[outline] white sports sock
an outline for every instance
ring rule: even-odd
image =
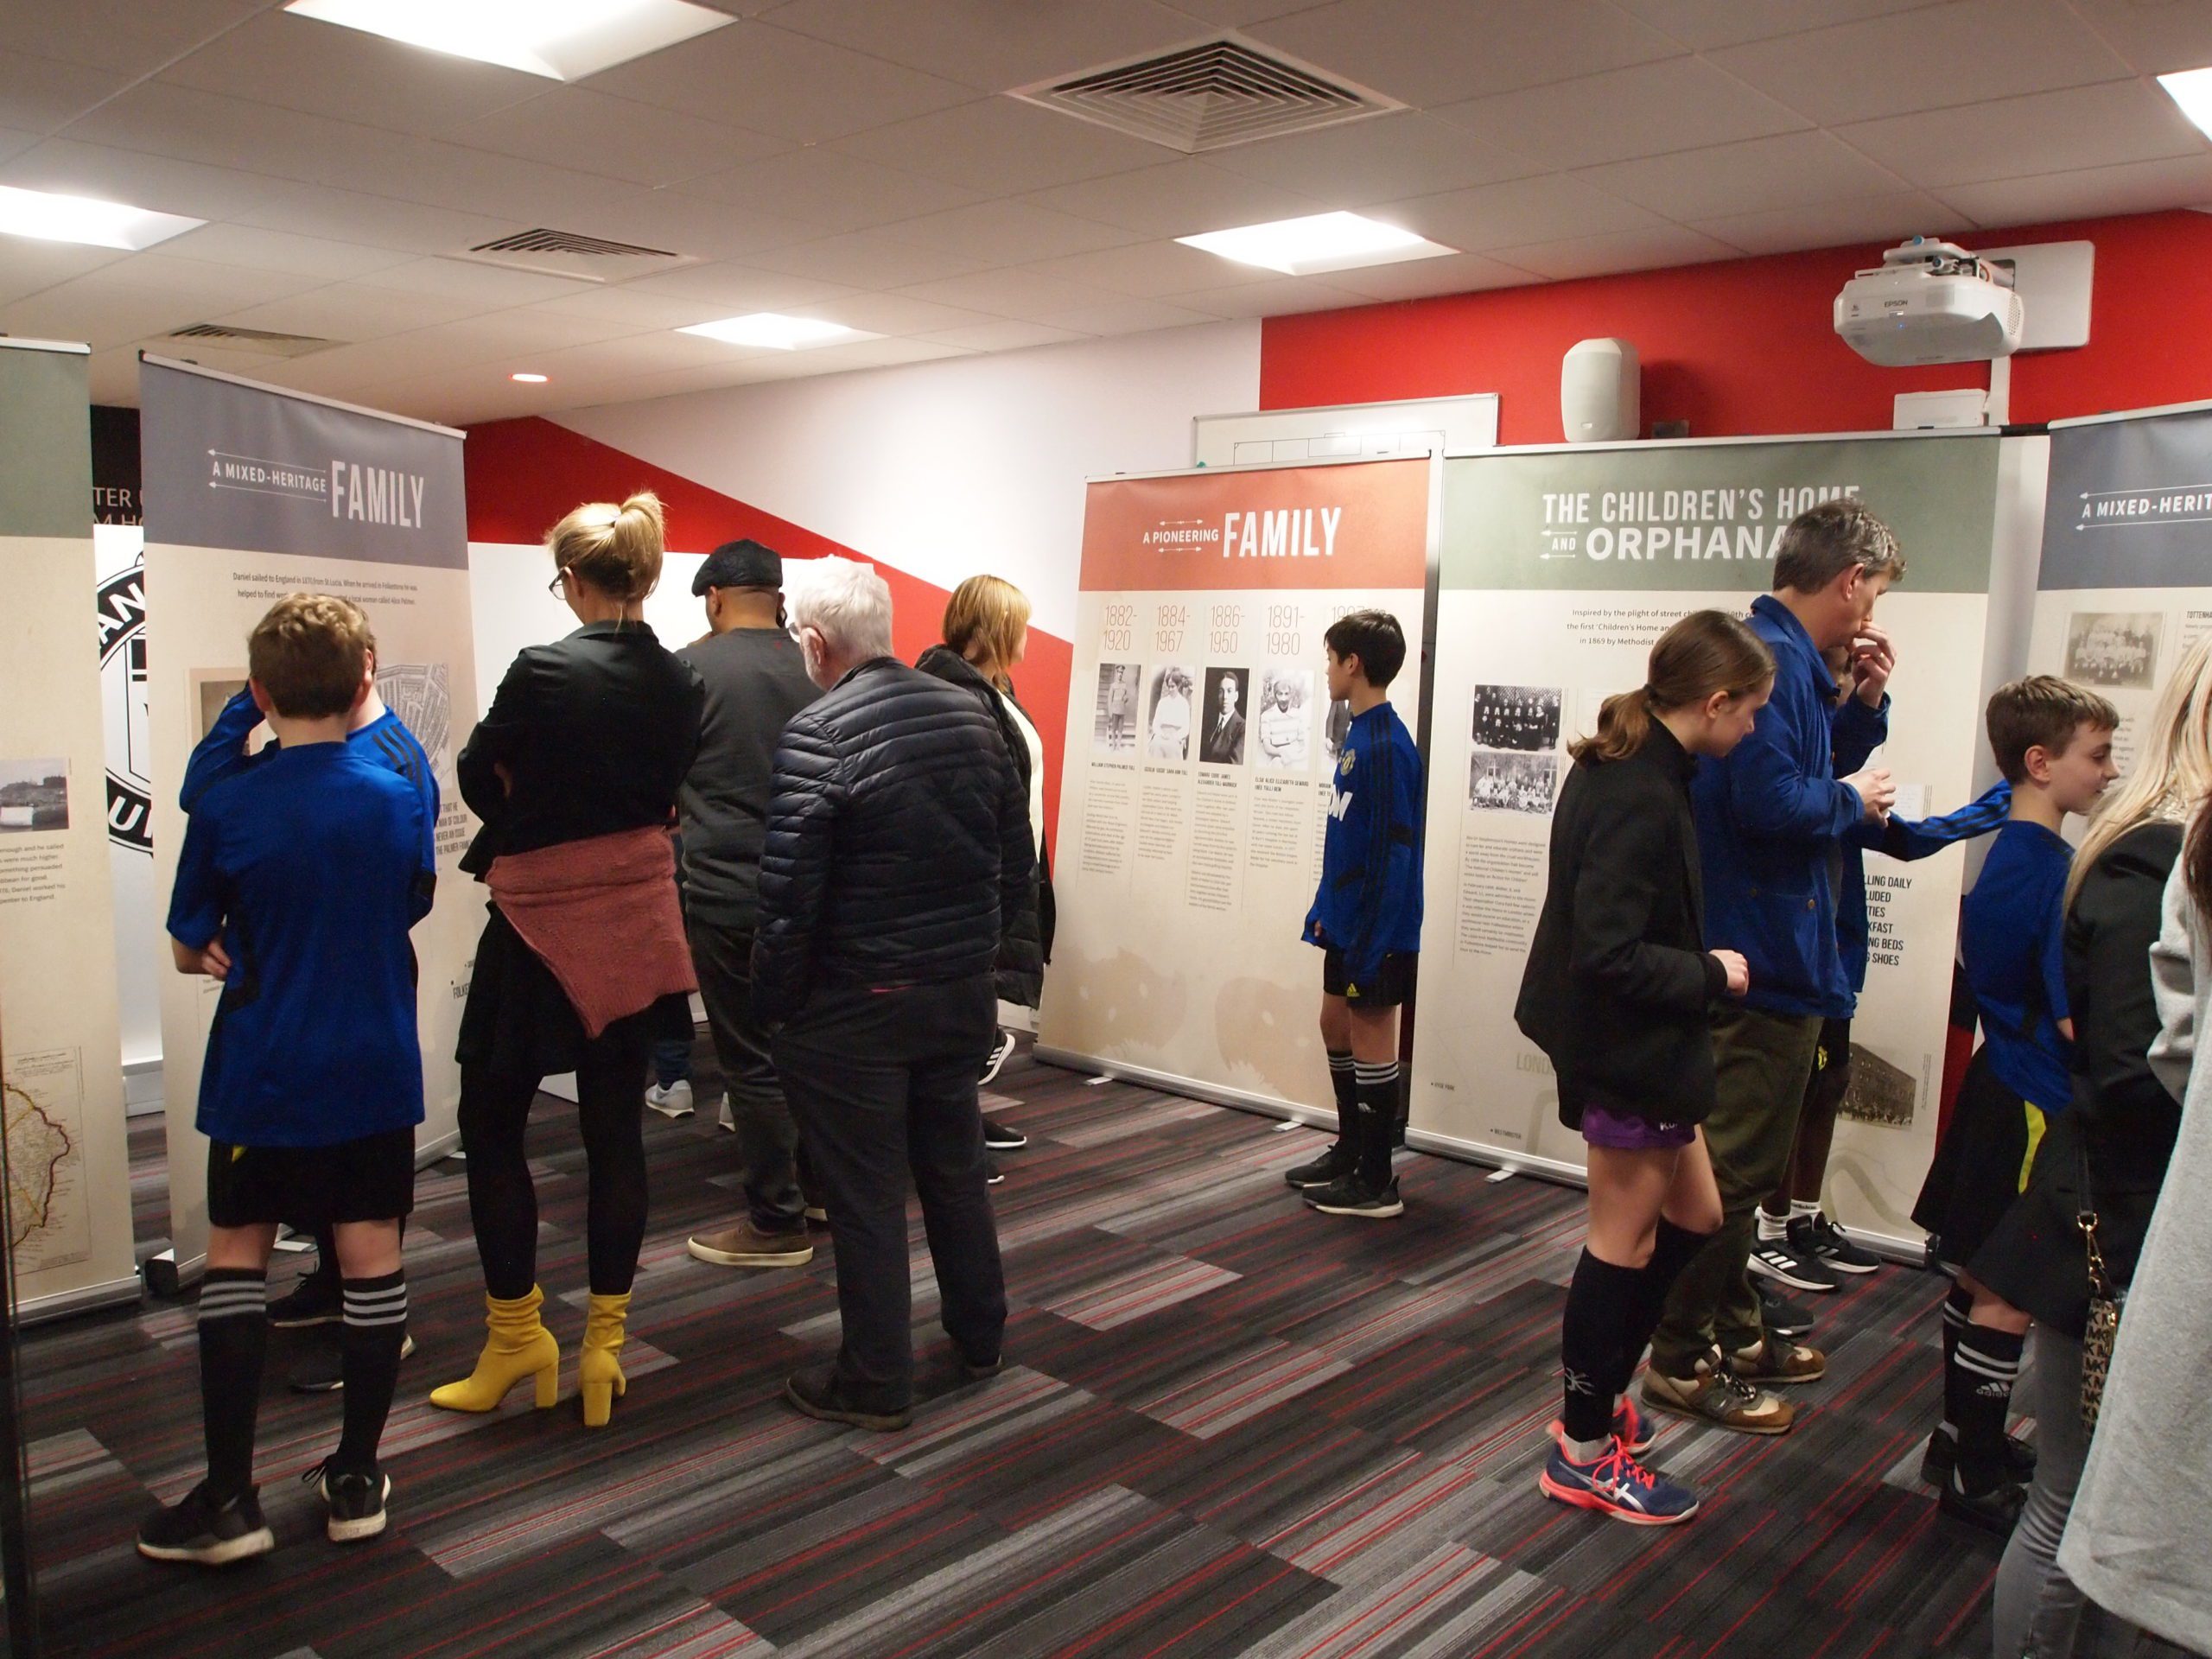
[[[1809,1201],[1792,1200],[1790,1206],[1790,1219],[1815,1217],[1821,1214],[1821,1205],[1818,1200]]]
[[[1758,1215],[1758,1240],[1762,1243],[1783,1241],[1787,1236],[1787,1220],[1771,1217],[1762,1209]]]

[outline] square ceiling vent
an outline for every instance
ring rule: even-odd
[[[1228,35],[1177,49],[1018,89],[1010,95],[1186,154],[1198,154],[1391,112],[1406,105],[1285,56]]]
[[[509,269],[610,284],[695,263],[697,257],[560,230],[537,228],[496,238],[466,250],[460,257]]]

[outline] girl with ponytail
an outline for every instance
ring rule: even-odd
[[[1651,649],[1646,683],[1604,702],[1596,734],[1570,746],[1573,762],[1555,809],[1549,848],[1549,882],[1515,1014],[1519,1028],[1550,1058],[1558,1080],[1560,1117],[1588,1142],[1589,1236],[1569,1289],[1561,1332],[1566,1404],[1540,1488],[1548,1497],[1641,1526],[1681,1523],[1697,1511],[1694,1495],[1637,1461],[1654,1437],[1625,1392],[1675,1276],[1721,1222],[1721,1205],[1700,1126],[1714,1104],[1715,1071],[1707,1016],[1715,1002],[1748,989],[1747,965],[1737,952],[1704,949],[1700,856],[1688,786],[1700,757],[1725,755],[1748,734],[1774,683],[1771,653],[1740,619],[1706,610],[1681,620]]]

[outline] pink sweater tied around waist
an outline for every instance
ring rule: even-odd
[[[672,846],[664,830],[647,827],[499,856],[487,871],[487,883],[507,923],[549,968],[580,1017],[587,1036],[596,1039],[613,1021],[643,1011],[664,994],[695,991],[697,986],[677,893]]]

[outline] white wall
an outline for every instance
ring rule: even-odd
[[[981,569],[1005,575],[1030,596],[1039,626],[1065,639],[1072,637],[1085,477],[1188,467],[1193,416],[1254,409],[1259,388],[1260,325],[1241,321],[730,389],[569,412],[558,423],[948,589]],[[487,656],[486,596],[479,590],[480,661]]]

